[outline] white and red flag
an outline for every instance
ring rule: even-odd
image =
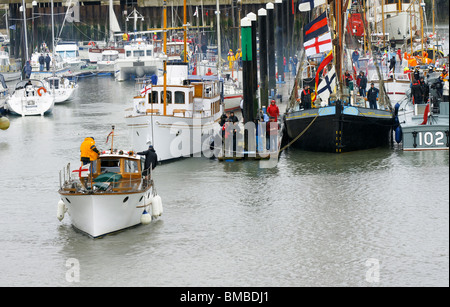
[[[311,39],[304,43],[304,45],[306,56],[310,56],[324,52],[328,52],[328,51],[332,50],[332,43],[331,36],[330,32],[329,32],[325,34]]]

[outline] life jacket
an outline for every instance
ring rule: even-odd
[[[83,159],[83,157],[87,158],[87,157],[92,161],[96,160],[98,158],[98,154],[92,149],[95,148],[96,148],[95,143],[95,142],[91,137],[87,137],[82,143],[80,147],[81,156]]]

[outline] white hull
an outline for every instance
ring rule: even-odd
[[[51,89],[50,94],[55,99],[54,103],[56,104],[58,103],[62,103],[70,99],[73,94],[75,90],[75,88],[69,88],[65,89],[56,89],[54,95]]]
[[[163,67],[163,63],[162,59],[152,58],[151,59],[135,60],[119,59],[115,61],[114,68],[115,79],[118,81],[123,81],[127,80],[132,76],[138,77],[142,77],[146,75],[151,75],[155,74],[158,75],[160,70],[162,73]]]
[[[99,71],[110,72],[114,72],[114,62],[106,62],[101,61],[97,62],[97,70]]]
[[[7,106],[9,110],[12,114],[23,116],[43,115],[52,112],[54,105],[54,99],[48,93],[41,96],[31,96],[27,97],[22,93],[19,92],[12,95],[7,101]]]
[[[21,72],[20,71],[10,72],[6,72],[0,71],[0,75],[1,74],[3,75],[6,82],[12,81],[19,80],[21,76]]]
[[[224,101],[225,111],[231,111],[235,110],[240,109],[240,102],[243,98],[243,95],[238,93],[234,94],[224,95]]]
[[[131,128],[130,130],[133,149],[137,151],[146,150],[149,144],[153,145],[158,156],[158,161],[165,161],[183,157],[196,156],[200,156],[203,151],[208,148],[210,139],[220,127],[214,120],[213,117],[193,118],[173,116],[147,115],[133,116],[126,117],[126,123]]]
[[[113,195],[109,194],[101,195],[61,195],[64,203],[68,210],[73,226],[85,233],[95,238],[107,234],[131,227],[141,223],[141,217],[144,209],[151,214],[151,206],[143,207],[145,203],[146,198],[151,195],[150,190],[137,193],[126,193]]]

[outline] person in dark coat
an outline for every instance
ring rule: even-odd
[[[237,117],[238,116],[235,116],[234,112],[230,112],[230,116],[228,117],[227,122],[232,122],[233,124],[240,121],[239,120]]]
[[[366,97],[367,79],[367,78],[364,74],[364,72],[360,72],[359,89],[359,93],[361,97]]]
[[[423,100],[426,104],[428,102],[429,94],[429,87],[427,83],[425,83],[424,78],[425,77],[421,77],[420,80],[420,85],[422,89],[423,95]]]
[[[51,58],[50,57],[48,53],[45,58],[46,70],[49,71],[50,67]]]
[[[309,85],[305,85],[304,88],[301,93],[301,105],[305,110],[307,109],[311,109],[311,91],[309,87]]]
[[[138,155],[142,155],[145,156],[145,160],[144,169],[142,173],[143,176],[147,176],[150,175],[150,167],[152,170],[156,167],[157,161],[157,155],[152,145],[151,144],[147,150],[141,152],[137,152]]]
[[[42,71],[44,70],[45,58],[43,54],[41,54],[38,59],[39,64],[40,66],[39,70]]]
[[[371,83],[371,87],[370,88],[367,92],[367,98],[369,102],[370,109],[377,109],[377,100],[379,92],[379,90],[378,89],[374,87],[374,83]]]
[[[411,94],[414,100],[414,104],[422,104],[423,102],[423,90],[419,80],[414,80],[414,81],[411,87]]]
[[[30,62],[31,61],[26,61],[25,68],[24,66],[25,74],[25,78],[28,79],[30,78],[32,72],[32,68]]]
[[[416,67],[414,70],[414,71],[413,75],[415,80],[419,80],[420,78],[420,72],[418,68]]]
[[[395,70],[396,62],[395,56],[391,56],[393,57],[390,60],[389,71],[393,70],[392,71],[394,74]]]

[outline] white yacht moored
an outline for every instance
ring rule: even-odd
[[[14,92],[9,96],[6,102],[8,109],[12,114],[24,116],[39,115],[43,115],[52,112],[54,105],[54,98],[50,94],[42,81],[30,79],[31,80],[24,80],[20,81],[16,84]]]
[[[219,79],[211,80],[189,80],[187,76],[188,64],[177,62],[167,66],[168,75],[178,79],[169,81],[167,85],[138,84],[139,93],[133,98],[133,107],[126,110],[126,122],[130,129],[132,143],[135,150],[145,149],[149,144],[153,145],[158,154],[158,161],[164,161],[184,157],[201,154],[205,146],[209,146],[209,139],[217,133],[220,127],[217,123],[223,112],[223,105],[221,101],[221,88]],[[164,88],[166,92],[166,102],[164,102]]]
[[[65,102],[69,100],[72,96],[75,90],[77,89],[78,85],[75,81],[72,81],[65,77],[57,77],[55,76],[44,79],[44,83],[48,89],[51,96],[54,96],[55,104]]]

